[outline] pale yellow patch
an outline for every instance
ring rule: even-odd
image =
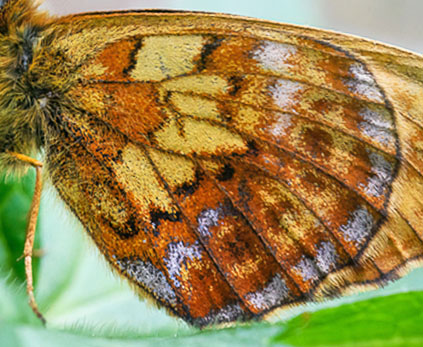
[[[335,168],[336,172],[346,176],[350,171],[352,166],[356,164],[355,160],[355,156],[353,152],[353,141],[348,141],[345,135],[339,132],[334,131],[330,131],[331,136],[333,141],[332,154],[329,159],[329,167]]]
[[[400,218],[396,212],[388,217],[376,234],[370,240],[362,259],[360,259],[361,262],[365,262],[369,259],[375,259],[381,252],[386,246],[389,241],[389,235],[393,229],[397,232],[402,229],[398,229],[397,230],[398,226],[409,228],[404,221]]]
[[[280,206],[282,201],[289,201],[289,205],[292,206],[292,210],[288,210],[279,216],[279,226],[285,229],[290,236],[289,239],[296,240],[306,239],[310,231],[311,230],[315,229],[316,219],[299,200],[280,183],[269,179],[266,183],[266,189],[258,191],[259,196],[265,205],[271,209],[275,206]],[[286,234],[282,235],[278,238],[278,233],[275,233],[274,240],[277,240],[283,244],[287,242]]]
[[[300,108],[306,112],[312,115],[314,119],[330,124],[330,126],[336,126],[346,130],[345,122],[346,118],[344,106],[339,103],[346,101],[337,95],[328,93],[322,95],[319,93],[315,93],[314,89],[310,90],[312,91],[305,93],[300,103]],[[331,102],[331,108],[323,114],[321,111],[315,109],[315,102],[323,101],[321,100],[326,100],[327,102]]]
[[[399,211],[402,216],[406,219],[420,237],[423,238],[423,226],[422,222],[423,216],[423,201],[421,197],[423,196],[423,183],[419,175],[414,168],[407,164],[403,164],[400,168],[397,176],[392,185],[392,191],[390,199],[393,208]]]
[[[102,189],[98,189],[94,190],[94,195],[92,198],[93,200],[98,202],[98,208],[94,210],[96,214],[105,218],[115,227],[124,227],[125,223],[127,222],[128,216],[127,212],[123,205],[122,201],[117,200],[109,190],[104,187]]]
[[[237,279],[240,280],[247,280],[249,279],[260,271],[260,266],[263,260],[258,257],[254,258],[250,258],[242,263],[237,262],[232,264],[230,273],[229,273],[232,277]]]
[[[258,193],[260,197],[260,199],[265,205],[271,207],[272,205],[276,205],[280,202],[280,198],[278,195],[272,194],[274,193],[273,191],[275,187],[278,184],[274,183],[276,184],[267,183],[265,187],[267,189],[258,190]]]
[[[94,63],[86,65],[85,65],[81,68],[81,72],[82,76],[96,77],[104,75],[104,74],[107,70],[107,68],[101,64],[99,63]]]
[[[423,162],[423,141],[420,140],[415,143],[416,155],[418,160],[422,162]]]
[[[173,119],[165,125],[160,130],[155,133],[156,140],[161,148],[183,154],[193,154],[191,153],[218,155],[228,155],[234,153],[242,153],[246,151],[247,147],[242,137],[222,127],[210,124],[210,123],[189,118],[180,120],[181,127],[179,127],[177,122]]]
[[[172,91],[187,92],[195,94],[200,94],[213,96],[217,96],[225,93],[230,89],[226,80],[219,76],[211,75],[193,75],[191,76],[185,76],[169,80],[161,83],[161,87],[168,91]]]
[[[412,119],[421,127],[423,126],[423,119],[422,115],[423,105],[423,88],[420,83],[413,82],[410,86],[409,81],[407,81],[408,83],[403,85],[405,90],[405,94],[409,97],[404,98],[405,105],[410,105],[408,110],[407,115]]]
[[[140,204],[140,213],[147,214],[151,205],[164,211],[171,213],[175,212],[172,201],[167,192],[162,186],[157,176],[144,151],[133,144],[129,144],[124,148],[122,156],[123,164],[114,164],[114,169],[116,173],[116,179],[125,187],[125,191],[131,192]]]
[[[344,192],[340,190],[339,186],[335,184],[329,179],[321,177],[321,179],[325,181],[324,185],[325,189],[321,190],[317,184],[315,190],[312,188],[304,186],[304,180],[303,173],[296,170],[289,169],[290,171],[288,175],[293,176],[292,182],[292,186],[296,188],[295,194],[299,196],[310,208],[316,211],[318,215],[330,216],[337,215],[339,206],[339,196],[343,196]],[[310,228],[312,221],[310,218]],[[291,198],[295,198],[293,194]]]
[[[301,206],[297,201],[295,208],[295,214],[290,211],[282,215],[279,220],[280,226],[285,229],[288,233],[291,239],[296,240],[300,240],[304,239],[306,240],[310,233],[315,227],[316,222],[316,218],[309,214],[303,213],[307,209],[303,206]]]
[[[55,184],[57,185],[59,191],[65,195],[67,203],[68,203],[72,206],[86,206],[86,198],[83,192],[82,193],[78,180],[69,176],[65,177],[67,178],[58,180]]]
[[[88,89],[83,91],[79,88],[73,88],[69,93],[70,97],[74,100],[79,103],[80,107],[86,111],[92,114],[103,115],[106,111],[106,106],[104,102],[105,96],[104,92],[100,90]]]
[[[236,127],[247,133],[256,133],[256,128],[260,123],[263,116],[263,112],[254,109],[250,107],[243,106],[239,108],[237,116],[234,120],[236,123]]]
[[[205,38],[200,35],[185,35],[181,36],[173,35],[164,35],[162,36],[153,36],[144,38],[142,47],[137,54],[137,61],[134,69],[131,73],[131,76],[138,81],[159,81],[191,72],[195,66],[195,57],[199,56],[205,43]]]
[[[316,67],[320,66],[322,62],[328,58],[325,55],[317,51],[313,50],[308,50],[300,59],[296,60],[300,62],[300,66],[297,66],[298,70],[297,76],[304,79],[310,83],[321,86],[327,86],[327,81],[333,78],[331,72]]]
[[[247,106],[241,106],[238,110],[237,115],[231,120],[236,124],[236,128],[245,133],[259,136],[263,134],[278,139],[284,137],[292,124],[291,120],[293,116],[290,114],[266,110],[261,109],[257,110]]]
[[[168,153],[164,153],[153,149],[149,149],[149,155],[151,159],[154,163],[163,178],[171,188],[179,186],[185,183],[192,183],[195,178],[195,167],[193,162],[189,159],[185,157],[174,155]]]
[[[279,254],[283,254],[287,255],[288,254],[298,247],[298,246],[295,241],[284,231],[276,230],[275,231],[267,233],[266,234],[266,240],[271,244],[275,246],[277,246],[277,253]]]
[[[404,259],[416,257],[423,254],[423,250],[416,234],[407,222],[406,222],[394,209],[373,239],[370,241],[363,259],[365,261],[366,258],[376,260],[379,267],[384,271],[388,272],[394,269],[394,267],[401,264],[393,264],[387,261],[385,256],[383,254],[385,247],[390,243],[394,244],[397,249],[402,255]],[[384,259],[381,261],[377,261],[377,258]],[[386,264],[391,267],[385,268]]]
[[[170,100],[174,107],[176,111],[181,114],[186,115],[190,115],[202,118],[220,121],[222,120],[217,105],[216,101],[197,96],[188,95],[179,93],[172,93]]]
[[[332,110],[325,113],[323,117],[321,113],[319,113],[319,118],[324,118],[323,120],[328,123],[336,125],[340,127],[341,128],[345,129],[345,110],[343,106],[339,105],[332,105]]]
[[[212,173],[216,174],[220,172],[223,168],[224,165],[220,162],[209,160],[201,160],[200,162],[202,167],[206,168],[204,169],[211,172]]]

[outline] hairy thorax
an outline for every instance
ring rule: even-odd
[[[20,168],[22,164],[8,154],[11,152],[15,152],[33,156],[45,145],[46,132],[53,132],[57,125],[55,121],[55,117],[67,103],[64,95],[70,86],[70,76],[75,76],[66,60],[63,53],[51,47],[50,43],[54,38],[50,31],[50,20],[42,14],[36,13],[33,8],[22,9],[22,6],[27,7],[29,3],[17,1],[12,4],[5,4],[0,14],[0,166],[13,171]],[[60,69],[51,67],[52,62],[61,61]]]

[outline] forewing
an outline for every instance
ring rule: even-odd
[[[46,149],[53,182],[60,194],[84,225],[109,262],[138,288],[179,316],[194,324],[203,325],[260,317],[274,308],[343,292],[355,286],[380,283],[397,275],[400,270],[421,261],[423,228],[419,220],[423,215],[422,144],[422,106],[404,94],[423,95],[420,83],[422,59],[385,46],[377,46],[384,56],[373,55],[367,43],[351,37],[228,16],[181,13],[117,13],[68,17],[56,22],[52,47],[77,68],[78,82],[70,87],[66,96],[75,103],[57,117]],[[382,57],[390,57],[391,70],[386,69]]]

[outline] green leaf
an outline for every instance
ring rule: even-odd
[[[268,324],[261,324],[260,327],[238,328],[234,328],[222,330],[215,330],[188,335],[181,334],[157,335],[142,335],[119,338],[107,339],[100,336],[71,333],[64,331],[56,331],[28,326],[6,325],[0,326],[0,341],[4,346],[13,347],[17,346],[32,347],[55,347],[64,345],[67,347],[77,346],[116,347],[167,346],[177,347],[202,346],[217,346],[221,347],[226,346],[236,347],[261,346],[266,345],[268,337],[274,333],[275,328]]]
[[[296,346],[404,346],[423,346],[423,331],[422,327],[423,317],[423,292],[412,292],[376,298],[360,302],[343,305],[335,308],[325,309],[312,314],[305,313],[289,321],[283,332],[273,338],[272,342],[286,343]]]

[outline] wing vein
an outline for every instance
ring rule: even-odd
[[[319,222],[323,226],[324,226],[328,233],[332,235],[332,236],[336,241],[342,247],[346,254],[350,255],[352,260],[355,260],[343,245],[339,239],[332,231],[319,215],[307,204],[305,200],[289,187],[289,185],[283,180],[276,176],[272,174],[262,167],[254,163],[244,159],[235,159],[242,162],[246,162],[248,164],[253,166],[253,167],[267,175],[269,177],[275,180],[281,184],[306,207]]]
[[[235,294],[248,311],[248,314],[254,315],[248,307],[248,303],[242,298],[236,289],[228,279],[223,270],[220,266],[215,258],[207,248],[204,243],[201,237],[196,229],[189,220],[189,218],[185,215],[184,211],[174,196],[169,187],[166,181],[161,174],[158,169],[156,165],[149,154],[144,145],[141,145],[148,160],[152,166],[154,171],[158,176],[169,196],[173,202],[180,212],[188,226],[197,238],[199,242],[204,250],[208,255],[212,261],[216,268],[219,273]]]
[[[257,137],[253,137],[237,129],[232,127],[228,127],[227,129],[232,131],[244,138],[257,140],[262,141],[267,144],[275,148],[291,155],[300,161],[300,162],[312,165],[313,167],[323,175],[336,181],[342,186],[348,190],[353,192],[355,195],[361,199],[363,199],[374,208],[384,216],[386,207],[385,205],[383,209],[378,209],[369,201],[369,197],[365,194],[361,195],[359,191],[356,190],[356,188],[349,184],[341,178],[332,173],[322,166],[298,153],[285,147],[270,141],[263,140],[262,138]],[[199,119],[195,117],[191,116],[183,116],[194,119],[198,121],[206,121],[203,119]],[[213,124],[220,126],[220,123],[209,121]],[[390,199],[386,199],[387,201]]]
[[[232,198],[225,188],[220,185],[215,179],[215,178],[211,176],[203,166],[196,160],[196,164],[199,166],[209,179],[213,180],[216,186],[230,201],[232,206],[239,212],[242,217],[247,223],[250,228],[257,236],[261,242],[264,247],[269,251],[271,255],[284,273],[291,279],[300,293],[305,294],[301,289],[297,282],[291,276],[282,263],[278,260],[276,255],[265,239],[261,236],[259,232],[257,232],[256,228],[250,220],[245,216],[244,212],[240,210],[234,202]],[[299,245],[301,248],[303,246]],[[292,241],[296,242],[295,240]]]
[[[420,242],[421,244],[423,246],[423,239],[422,237],[411,224],[409,221],[402,213],[399,209],[395,208],[396,213],[401,217],[410,228]]]
[[[104,162],[100,160],[90,151],[88,149],[81,139],[77,137],[67,125],[70,120],[65,118],[62,114],[61,119],[65,124],[62,124],[61,129],[71,137],[75,140],[75,145],[79,144],[97,163],[108,171],[113,178],[115,174]],[[158,262],[160,265],[162,271],[166,277],[167,282],[171,285],[175,293],[177,293],[178,293],[171,280],[165,268],[163,267],[161,262]],[[173,311],[176,310],[164,300],[162,302],[164,306]],[[160,258],[154,247],[151,247],[152,251],[155,255],[157,259],[161,259]],[[178,294],[177,294],[176,299],[181,307],[184,307]],[[126,196],[126,192],[118,184],[118,188],[124,196]],[[147,233],[147,237],[151,245],[153,244],[151,239]],[[150,292],[145,286],[144,290],[150,293]],[[184,311],[185,315],[188,316],[188,312]],[[154,295],[151,293],[152,297]],[[130,203],[130,200],[127,201]]]
[[[359,142],[365,143],[366,145],[384,153],[392,156],[392,153],[387,152],[381,147],[376,146],[375,144],[369,141],[365,138],[361,138],[353,134],[346,131],[335,124],[334,126],[328,124],[324,122],[317,119],[313,119],[291,111],[281,110],[274,108],[269,107],[265,105],[263,106],[257,106],[243,102],[230,100],[227,99],[223,101],[226,103],[233,104],[241,106],[246,106],[258,111],[262,110],[286,114],[304,120],[311,123],[334,129],[340,133]],[[178,93],[184,95],[199,97],[209,100],[220,101],[220,99],[210,96],[198,93],[188,92],[172,91],[172,93]],[[225,122],[217,123],[228,129],[231,129],[235,127],[229,127]],[[190,115],[188,116],[195,117],[192,115]],[[188,115],[182,115],[187,117]],[[398,158],[397,156],[394,157]]]
[[[281,79],[299,83],[310,87],[328,91],[328,92],[332,93],[346,97],[355,101],[359,101],[371,104],[385,106],[386,98],[384,95],[384,102],[378,102],[372,101],[368,99],[360,97],[357,95],[351,96],[353,95],[335,89],[331,89],[325,86],[321,85],[315,84],[306,79],[302,80],[291,76],[260,73],[248,74],[242,73],[238,71],[225,71],[223,72],[215,70],[208,70],[208,72],[212,72],[209,76],[223,76],[223,78],[227,77],[228,75],[233,76],[237,76],[239,75],[244,77],[250,75],[268,78]],[[144,84],[148,83],[149,84],[160,85],[163,81],[155,82],[148,81],[124,80],[115,80],[93,79],[87,79],[88,84]],[[171,80],[173,81],[178,79],[183,78],[194,76],[208,76],[203,72],[196,73],[188,73],[175,76],[164,81]],[[376,86],[380,89],[379,85]]]

